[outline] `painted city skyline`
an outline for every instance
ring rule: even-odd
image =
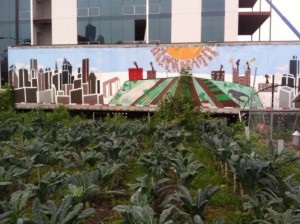
[[[260,74],[258,66],[261,62],[261,57],[249,57],[246,53],[249,49],[245,46],[232,46],[229,52],[223,55],[224,47],[204,47],[196,45],[185,47],[178,46],[168,47],[136,47],[84,48],[67,48],[62,51],[65,55],[56,53],[59,49],[46,49],[42,48],[34,51],[27,60],[30,65],[24,66],[26,62],[16,58],[16,52],[23,57],[29,49],[13,48],[9,51],[9,62],[10,66],[9,79],[16,91],[16,102],[76,104],[108,104],[113,101],[115,95],[120,93],[122,87],[127,81],[146,80],[152,80],[145,85],[144,90],[149,90],[154,84],[153,80],[170,78],[178,77],[182,69],[188,67],[195,78],[211,79],[215,81],[228,83],[240,84],[250,87],[255,87],[265,107],[264,100],[271,93],[271,73]],[[277,69],[288,73],[284,74],[280,73],[276,74],[275,85],[275,92],[278,108],[292,108],[297,105],[292,102],[299,91],[298,87],[299,71],[299,61],[296,55],[284,51],[283,55],[293,55],[288,58],[282,58],[282,62],[274,65]],[[81,57],[81,63],[78,63],[78,59],[69,60],[75,56],[70,53],[76,50],[76,54],[89,57]],[[241,47],[245,53],[233,57],[231,53],[234,49],[242,52]],[[270,63],[271,59],[267,60],[266,54],[271,46],[265,46],[265,63]],[[292,46],[276,46],[275,47],[287,50]],[[45,56],[48,57],[47,63],[52,65],[52,67],[44,65]],[[110,65],[100,66],[110,59]],[[97,57],[105,52],[105,58],[98,57]],[[210,68],[209,73],[201,73]],[[116,57],[117,52],[124,53]],[[257,83],[252,83],[255,76]],[[101,70],[108,70],[108,72],[101,72]],[[277,56],[274,61],[279,61]],[[220,58],[225,59],[220,63]],[[258,56],[252,52],[252,56]],[[51,58],[55,58],[51,64]],[[204,95],[201,91],[198,95]]]

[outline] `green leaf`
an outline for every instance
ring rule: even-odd
[[[83,203],[80,203],[76,205],[75,206],[73,209],[73,211],[69,212],[63,219],[61,222],[63,224],[72,224],[79,214],[83,207]]]
[[[159,223],[162,224],[170,223],[170,224],[174,222],[170,220],[168,220],[168,219],[172,212],[175,206],[171,206],[168,208],[163,210],[161,214],[160,215]]]
[[[81,212],[77,219],[77,220],[81,220],[86,219],[95,213],[96,210],[93,208],[89,208]]]
[[[0,182],[0,186],[7,186],[12,184],[12,182]]]
[[[8,212],[4,212],[3,214],[0,214],[0,220],[1,222],[0,223],[7,223],[7,220],[10,220],[10,217],[13,213],[13,211],[6,211]]]
[[[204,224],[203,220],[201,219],[200,215],[195,215],[193,218],[193,224]]]

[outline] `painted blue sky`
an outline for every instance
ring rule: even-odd
[[[144,68],[144,71],[152,69],[149,64],[152,61],[157,72],[165,72],[164,68],[158,66],[151,52],[152,46],[138,47],[88,47],[69,47],[63,48],[59,47],[41,48],[36,47],[32,48],[19,48],[15,47],[9,48],[9,65],[17,64],[27,68],[29,67],[30,59],[37,59],[39,67],[54,69],[56,62],[61,69],[63,58],[66,58],[72,65],[74,71],[77,71],[77,66],[81,67],[82,59],[89,58],[90,62],[90,70],[96,73],[100,73],[123,72],[128,70],[128,68],[135,67],[133,63],[135,61],[138,63],[139,67]],[[213,46],[209,45],[207,46],[218,52],[219,56],[213,56],[213,61],[208,61],[208,67],[201,65],[200,69],[194,67],[192,72],[199,74],[209,74],[214,70],[219,70],[221,63],[226,74],[231,74],[231,61],[235,62],[240,58],[240,74],[247,60],[256,59],[250,66],[253,71],[257,67],[257,75],[274,74],[280,73],[285,74],[289,72],[289,63],[293,56],[297,56],[300,60],[300,44],[299,44],[280,45],[276,44],[244,45],[219,45]]]

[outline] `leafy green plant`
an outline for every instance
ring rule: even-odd
[[[163,209],[163,211],[159,214],[155,214],[155,213],[152,208],[148,205],[142,206],[119,205],[114,207],[114,209],[122,214],[124,218],[126,224],[134,224],[138,223],[153,224],[178,224],[182,223],[182,222],[180,218],[186,218],[184,214],[174,206],[170,206],[169,208]]]
[[[7,168],[11,166],[12,165],[18,164],[20,160],[20,158],[13,153],[7,150],[3,150],[0,154],[0,164],[5,168]]]
[[[88,124],[87,124],[83,122],[72,125],[70,128],[64,129],[64,131],[60,133],[60,134],[57,139],[58,144],[65,150],[71,150],[69,151],[77,150],[79,151],[83,149],[88,146],[92,141],[93,143],[93,135],[90,133]]]
[[[68,183],[68,188],[70,193],[73,197],[76,203],[80,202],[84,203],[90,200],[98,195],[100,191],[98,184],[97,186],[98,178],[98,172],[96,171],[87,172],[85,171],[81,171],[81,172],[74,174],[69,178]]]
[[[206,187],[202,189],[198,189],[195,197],[192,197],[191,193],[189,191],[185,186],[179,186],[180,191],[179,192],[175,197],[174,199],[181,203],[180,204],[180,205],[185,213],[189,215],[191,220],[193,220],[193,223],[202,223],[205,218],[205,212],[204,208],[215,194],[219,191],[219,188],[215,186],[207,185]]]
[[[193,153],[177,153],[175,158],[171,158],[172,164],[176,171],[176,175],[178,176],[178,184],[183,186],[187,186],[187,184],[191,182],[192,178],[194,178],[202,167],[203,169],[204,167],[205,166],[198,161],[193,159],[194,155]]]
[[[270,208],[268,210],[269,218],[264,220],[255,220],[251,223],[255,223],[274,224],[284,224],[288,223],[291,224],[296,224],[300,223],[300,213],[296,214],[290,209],[285,210],[287,211],[282,212],[278,212]]]
[[[0,91],[0,112],[11,111],[12,108],[14,108],[14,91],[12,86],[8,85],[4,85]]]
[[[189,97],[174,96],[174,97],[169,94],[167,94],[166,100],[165,102],[161,104],[160,110],[156,112],[152,120],[153,124],[166,123],[170,123],[185,127],[188,130],[193,130],[197,124],[198,120],[205,119],[209,116],[201,113],[199,109],[195,107],[195,104],[193,100]]]
[[[2,123],[0,123],[0,142],[6,140],[6,141],[11,139],[11,138],[16,132],[18,127],[19,127],[18,123],[14,122],[14,120],[10,119],[9,120]]]
[[[119,212],[123,215],[126,224],[133,224],[137,223],[150,224],[156,223],[156,220],[154,216],[154,212],[152,208],[148,205],[140,206],[120,205],[116,206],[113,209]]]
[[[110,125],[115,125],[127,123],[128,121],[125,117],[118,113],[114,113],[116,114],[107,114],[107,115],[104,120],[105,122],[106,123]]]
[[[153,151],[143,155],[138,159],[138,163],[139,163],[144,166],[146,170],[149,174],[154,176],[158,178],[161,178],[166,177],[170,169],[170,161],[166,158],[168,158],[168,151],[164,148],[155,148],[157,149]]]
[[[268,209],[273,209],[279,207],[283,207],[283,200],[275,195],[265,190],[258,190],[258,191],[254,193],[251,195],[245,195],[244,198],[243,208],[247,211],[252,213],[256,221],[257,220],[261,220],[265,219],[267,212],[268,214]]]
[[[125,223],[155,223],[159,224],[172,223],[181,223],[175,221],[179,216],[179,214],[183,214],[173,205],[168,206],[164,205],[164,208],[160,208],[164,204],[156,204],[158,199],[161,202],[163,202],[165,190],[169,187],[168,183],[169,179],[165,178],[155,181],[154,178],[148,175],[142,177],[137,178],[140,182],[129,186],[137,191],[132,195],[130,200],[133,205],[116,205],[113,209],[121,213],[125,220]],[[174,214],[173,210],[176,211]],[[159,208],[159,212],[157,211]]]
[[[64,172],[59,173],[57,172],[47,172],[43,177],[39,184],[38,185],[28,184],[26,186],[27,189],[31,191],[34,196],[38,198],[41,203],[45,203],[48,199],[49,201],[50,196],[54,194],[59,186],[63,185],[65,180],[66,180],[67,174]]]
[[[126,163],[131,155],[134,146],[136,145],[130,145],[131,141],[126,139],[122,137],[118,137],[115,132],[109,134],[101,136],[98,140],[99,140],[99,143],[95,146],[89,149],[99,152],[103,153],[103,161],[114,163]]]
[[[226,180],[228,177],[228,161],[231,157],[232,155],[237,153],[240,149],[239,146],[236,141],[233,140],[228,134],[220,133],[213,134],[207,133],[208,134],[204,134],[201,136],[201,140],[202,144],[213,152],[217,160],[216,163],[220,162],[221,167],[221,171],[225,176]]]
[[[33,207],[34,215],[34,220],[38,223],[61,224],[74,224],[79,223],[83,220],[85,220],[90,217],[95,213],[95,209],[93,208],[84,209],[83,203],[74,203],[73,196],[67,195],[63,200],[60,206],[61,207],[57,207],[54,201],[51,200],[47,201],[46,205],[42,205],[38,200],[35,200]]]
[[[67,122],[71,120],[71,117],[68,109],[65,107],[61,105],[60,106],[56,108],[51,112],[53,113],[48,113],[48,119],[52,121],[53,122]]]
[[[151,147],[154,147],[156,145],[160,146],[161,145],[171,147],[173,148],[179,145],[191,135],[189,132],[188,132],[182,127],[176,125],[163,123],[164,124],[157,125],[152,137],[150,144]]]
[[[49,154],[47,160],[47,164],[50,165],[60,165],[62,161],[64,164],[68,164],[69,162],[68,156],[70,155],[70,152],[66,150],[61,150],[57,151],[52,150]]]
[[[230,126],[232,129],[234,134],[234,138],[235,140],[246,141],[245,129],[246,125],[245,121],[237,121],[239,122],[235,122]]]
[[[290,189],[286,191],[285,194],[291,201],[291,207],[290,207],[296,214],[300,213],[300,193],[299,188],[300,186],[298,185],[294,186],[290,186],[289,188]]]
[[[47,164],[49,155],[52,149],[52,145],[49,143],[43,142],[43,141],[39,139],[35,139],[31,142],[27,142],[27,140],[22,147],[19,149],[24,152],[26,156],[31,156],[34,160],[34,164]]]
[[[16,223],[21,223],[26,220],[28,220],[28,219],[25,215],[25,210],[28,202],[32,195],[30,191],[17,191],[13,193],[12,192],[10,200],[8,204],[5,208],[1,208],[5,211],[0,215],[0,223],[6,224],[9,223],[13,224]]]
[[[156,199],[161,202],[162,202],[167,195],[166,196],[165,192],[167,188],[171,187],[169,183],[170,179],[168,178],[164,178],[156,180],[153,176],[149,175],[145,175],[145,176],[137,178],[137,179],[140,183],[133,184],[129,184],[130,188],[135,190],[135,193],[132,195],[131,200],[134,204],[142,205],[143,204],[137,202],[141,199],[141,198],[146,200],[145,204],[151,205],[151,207],[155,209],[155,207],[160,206],[160,204],[157,205],[157,201],[154,200]]]
[[[113,188],[116,183],[115,182],[117,178],[117,173],[121,168],[125,166],[126,165],[122,163],[112,164],[111,165],[107,163],[99,163],[97,167],[99,184],[107,189],[109,188]]]
[[[2,197],[8,192],[11,192],[9,191],[8,191],[8,187],[13,184],[15,184],[21,182],[28,173],[28,171],[29,170],[20,168],[15,165],[11,165],[8,169],[4,169],[6,168],[0,166],[0,196]]]
[[[230,167],[231,167],[231,171],[236,174],[237,178],[237,179],[242,185],[242,186],[246,187],[249,192],[250,190],[250,195],[252,195],[257,189],[259,181],[265,176],[264,172],[267,168],[268,164],[264,161],[260,159],[256,159],[252,157],[248,156],[246,156],[235,162],[232,160],[229,161]],[[244,192],[242,187],[241,190],[241,194],[243,197]]]
[[[255,152],[263,159],[269,163],[269,166],[270,172],[274,172],[274,173],[278,172],[280,168],[285,165],[300,159],[300,155],[295,154],[290,151],[290,150],[285,148],[281,150],[274,146],[272,142],[270,140],[268,144],[268,148],[267,152],[260,150],[256,150]]]
[[[87,165],[91,167],[95,165],[98,160],[99,155],[100,154],[94,151],[86,151],[88,152],[81,151],[80,153],[72,152],[71,155],[73,156],[73,160],[66,165],[66,167],[70,168],[71,167],[75,167],[81,170],[82,171],[87,169]]]

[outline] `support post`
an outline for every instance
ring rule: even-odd
[[[148,112],[148,122],[150,125],[151,119],[150,112]]]
[[[19,44],[19,0],[15,0],[15,45],[18,46]]]
[[[272,75],[272,94],[271,105],[271,109],[270,124],[270,141],[274,140],[273,139],[273,116],[274,100],[274,77],[276,76]]]
[[[149,41],[149,0],[146,0],[146,42],[148,45]]]

